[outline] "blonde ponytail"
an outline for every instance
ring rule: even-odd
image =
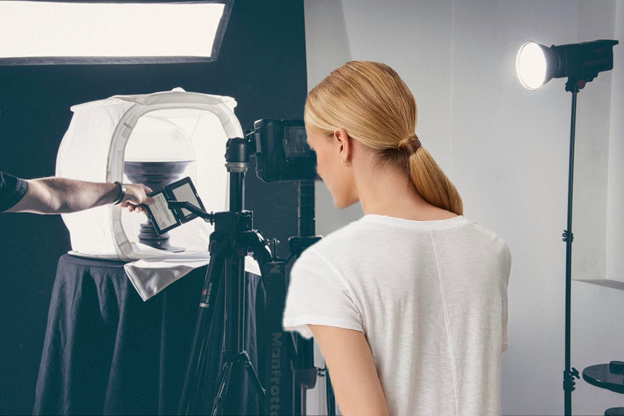
[[[365,61],[351,61],[334,71],[309,92],[305,108],[305,122],[307,127],[331,136],[335,128],[344,128],[351,138],[376,151],[379,157],[379,163],[391,163],[406,169],[419,195],[427,202],[437,207],[453,212],[458,215],[463,215],[463,205],[459,193],[426,149],[422,147],[415,133],[417,114],[416,103],[408,87],[394,70],[385,64]]]
[[[427,150],[422,146],[418,151],[409,157],[408,166],[408,172],[420,196],[429,203],[435,206],[452,212],[458,215],[463,215],[463,202],[458,192],[453,184],[444,173]]]

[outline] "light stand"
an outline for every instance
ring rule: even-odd
[[[565,326],[565,368],[563,374],[564,404],[564,415],[572,416],[572,393],[575,389],[575,378],[580,378],[578,370],[571,365],[571,265],[573,234],[572,229],[572,215],[575,137],[577,101],[577,93],[585,87],[586,83],[591,81],[601,72],[611,70],[613,66],[613,53],[612,48],[619,42],[615,40],[599,40],[582,43],[547,47],[533,42],[528,42],[521,46],[517,56],[516,68],[519,79],[524,87],[531,90],[535,90],[553,78],[568,78],[565,89],[572,94],[569,162],[567,228],[563,233],[563,240],[566,244]]]

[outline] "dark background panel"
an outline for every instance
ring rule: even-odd
[[[236,0],[217,61],[209,63],[145,65],[0,67],[0,170],[25,178],[54,176],[57,150],[71,119],[70,106],[119,94],[142,94],[182,87],[187,91],[232,96],[239,102],[235,112],[245,130],[252,128],[254,121],[261,118],[302,118],[307,89],[306,78],[304,17],[302,0]],[[29,214],[0,214],[0,414],[27,414],[31,412],[51,290],[59,257],[71,249],[69,234],[60,216],[41,216]],[[293,183],[263,184],[251,173],[247,176],[246,208],[254,211],[254,225],[268,238],[278,238],[282,243],[279,249],[280,256],[288,256],[287,237],[297,234],[297,190]]]

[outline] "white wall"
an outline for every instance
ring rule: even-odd
[[[391,0],[305,0],[308,85],[311,89],[332,70],[350,60],[372,60],[387,63],[403,77],[415,96],[420,111],[416,133],[459,190],[464,202],[465,216],[497,232],[510,245],[512,260],[509,299],[510,348],[503,356],[503,413],[509,415],[563,414],[565,244],[560,236],[566,227],[570,114],[571,95],[564,91],[565,80],[554,80],[534,93],[521,88],[514,71],[516,51],[524,41],[533,40],[548,46],[600,39],[624,39],[624,0],[439,0],[435,1]],[[614,71],[602,73],[579,94],[574,197],[574,267],[580,272],[612,276],[623,275],[624,221],[623,209],[624,111],[624,44],[616,46]],[[624,291],[575,281],[573,285],[572,364],[580,371],[590,365],[624,359]],[[624,406],[624,396],[588,385],[580,379],[573,395],[573,414],[601,414],[609,407]],[[363,215],[359,204],[344,211],[336,210],[328,191],[320,182],[317,186],[317,221],[319,234],[326,234]],[[310,393],[310,414],[316,414],[321,397]]]
[[[619,68],[624,68],[624,53],[620,52],[614,56],[614,67],[616,71],[613,80],[611,108],[611,125],[608,160],[609,173],[607,221],[609,225],[607,232],[607,275],[624,279],[624,257],[621,250],[624,245],[624,199],[624,151],[624,80],[623,71]],[[617,6],[615,38],[624,44],[624,1],[618,0]],[[617,46],[624,48],[621,44]]]

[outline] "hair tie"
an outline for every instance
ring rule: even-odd
[[[408,136],[400,141],[398,145],[398,151],[405,152],[408,156],[412,156],[422,146],[419,139],[415,133],[413,133]]]

